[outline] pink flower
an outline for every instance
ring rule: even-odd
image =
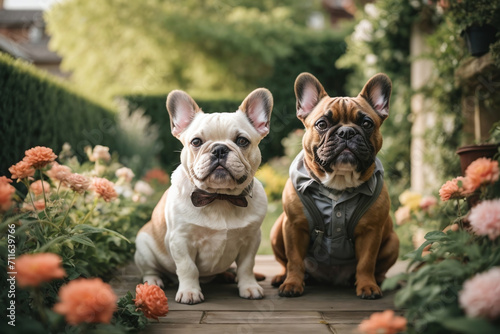
[[[93,150],[90,156],[89,155],[89,160],[93,162],[100,160],[107,161],[111,160],[111,156],[109,152],[109,147],[104,146],[100,145],[96,145]]]
[[[82,175],[75,173],[73,173],[66,177],[66,184],[74,191],[80,194],[83,194],[90,186],[90,180],[86,177]]]
[[[107,202],[108,202],[117,197],[118,196],[114,188],[114,184],[110,181],[104,178],[95,178],[93,182],[92,186],[97,195],[102,198]]]
[[[43,190],[42,187],[42,182],[41,180],[37,180],[30,185],[30,189],[34,194],[35,196],[42,195],[45,190],[45,192],[47,195],[50,191],[50,185],[48,182],[44,181],[43,182]]]
[[[126,182],[131,182],[135,175],[131,169],[126,167],[121,167],[123,168],[119,168],[115,173],[115,175],[119,178],[124,178],[122,179]]]
[[[470,164],[467,168],[465,172],[466,178],[466,182],[465,187],[470,191],[474,191],[482,185],[491,184],[499,180],[499,169],[498,162],[487,158],[479,158]]]
[[[459,303],[469,317],[481,317],[493,320],[500,318],[500,267],[494,267],[488,271],[477,274],[469,280],[465,281],[462,289],[459,294]]]
[[[427,197],[423,197],[420,202],[420,208],[425,211],[429,210],[429,209],[437,204],[437,199],[433,196],[425,196]]]
[[[394,213],[397,225],[402,225],[406,222],[410,220],[411,216],[411,214],[410,216],[411,211],[410,207],[404,206],[402,206],[398,208]]]
[[[450,199],[458,199],[463,198],[471,192],[466,191],[464,187],[467,182],[464,177],[458,177],[444,183],[438,192],[442,201],[447,201]]]
[[[500,199],[496,199],[494,200],[486,200],[473,207],[469,216],[469,220],[472,228],[475,233],[479,235],[488,235],[491,240],[495,240],[500,234]]]
[[[51,170],[47,171],[47,175],[52,179],[60,182],[64,182],[69,175],[71,174],[71,168],[67,167],[69,166],[61,165],[55,161],[52,165]]]
[[[399,316],[395,316],[394,311],[390,310],[386,310],[383,312],[378,312],[371,315],[369,319],[362,321],[358,328],[362,333],[367,334],[395,334],[402,331],[406,330],[407,320],[403,317]]]

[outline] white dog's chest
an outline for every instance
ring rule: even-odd
[[[182,232],[178,231],[174,235],[170,236],[168,243],[175,248],[175,243],[182,242],[189,243],[191,251],[195,253],[195,263],[201,277],[206,276],[210,276],[227,270],[235,260],[242,247],[248,244],[259,232],[259,226],[251,225],[239,228],[215,229],[194,224],[183,225]]]

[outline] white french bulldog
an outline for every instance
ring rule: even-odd
[[[135,263],[142,272],[143,281],[163,287],[162,274],[172,278],[178,277],[179,285],[175,300],[180,303],[191,304],[202,302],[204,298],[199,284],[200,278],[209,278],[226,271],[235,260],[237,267],[236,272],[240,297],[260,300],[264,295],[263,288],[257,283],[253,271],[255,256],[261,240],[260,227],[267,211],[267,198],[262,185],[254,176],[261,162],[261,154],[257,144],[268,134],[273,101],[271,93],[267,89],[259,88],[248,95],[236,112],[205,114],[187,93],[177,90],[168,95],[166,104],[170,117],[172,134],[181,141],[184,147],[181,153],[181,164],[172,174],[172,183],[155,208],[150,221],[139,232],[136,239]]]

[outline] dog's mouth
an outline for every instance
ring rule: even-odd
[[[315,150],[314,158],[316,162],[325,172],[330,173],[337,169],[348,168],[357,172],[361,172],[373,163],[373,155],[369,148],[364,143],[361,139],[354,138],[350,140],[337,140],[334,138],[326,141]]]
[[[224,161],[220,161],[214,160],[210,165],[206,172],[202,177],[198,177],[194,172],[193,174],[196,179],[201,182],[205,182],[209,179],[216,182],[222,182],[227,180],[231,180],[239,184],[243,183],[248,179],[247,174],[240,177],[236,177],[232,171],[225,165]]]

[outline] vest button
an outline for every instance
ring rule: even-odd
[[[339,218],[342,216],[342,213],[339,211],[336,212],[336,217]]]

